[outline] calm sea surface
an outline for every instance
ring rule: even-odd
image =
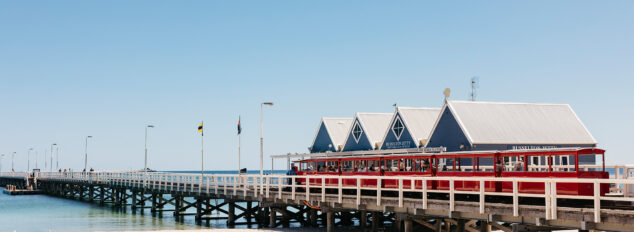
[[[124,210],[112,208],[108,206],[103,207],[96,204],[42,195],[12,196],[0,192],[0,232],[11,231],[25,232],[34,231],[108,231],[135,230],[171,230],[206,228],[226,228],[225,220],[212,221],[210,225],[197,226],[193,216],[185,216],[183,222],[177,222],[170,211],[160,216],[153,216],[147,208],[143,214],[140,210],[131,211],[129,206]],[[225,174],[238,173],[235,171],[207,171],[204,173],[220,173]],[[199,173],[199,171],[183,171],[180,173]],[[285,173],[285,171],[275,171],[275,173]]]

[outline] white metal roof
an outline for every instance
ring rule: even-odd
[[[355,113],[355,119],[358,119],[363,129],[363,132],[367,137],[371,145],[374,147],[375,144],[382,141],[382,137],[384,133],[390,122],[393,115],[392,113]],[[353,123],[348,129],[347,136],[350,136],[352,129]]]
[[[394,117],[399,113],[403,122],[414,140],[417,143],[423,139],[427,139],[431,134],[433,128],[436,121],[439,116],[441,109],[439,108],[432,108],[410,107],[397,107],[396,112],[391,120],[394,121]],[[385,133],[384,138],[389,133],[391,128],[388,127]]]
[[[485,102],[461,101],[448,101],[443,108],[449,107],[469,141],[473,144],[597,144],[595,140],[568,104],[521,103]]]
[[[335,149],[341,145],[345,143],[346,136],[349,129],[352,123],[353,119],[351,118],[341,118],[323,117],[322,122],[325,126],[332,141]]]

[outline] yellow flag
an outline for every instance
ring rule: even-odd
[[[198,128],[198,132],[202,133],[203,131],[203,122],[201,122]]]

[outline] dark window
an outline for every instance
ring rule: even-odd
[[[355,140],[358,143],[361,136],[363,132],[358,122],[355,122],[352,133]]]
[[[404,130],[404,127],[402,122],[400,118],[401,117],[397,117],[395,122],[392,127],[392,130],[395,135],[398,141],[400,138]]]

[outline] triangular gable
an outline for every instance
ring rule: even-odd
[[[470,149],[472,145],[469,140],[467,136],[462,129],[459,120],[455,116],[450,107],[448,108],[446,104],[442,109],[437,121],[428,140],[426,147],[446,147],[448,151],[457,151]]]
[[[336,151],[336,148],[327,129],[325,124],[322,119],[320,123],[320,125],[315,137],[312,145],[310,148],[310,152],[312,153],[316,153],[330,151]]]
[[[343,151],[370,150],[375,149],[375,144],[382,142],[382,136],[393,114],[389,113],[356,113],[347,136]],[[358,139],[353,135],[356,124],[362,132]]]
[[[414,148],[418,147],[418,143],[412,138],[410,131],[402,118],[401,114],[397,111],[395,114],[393,119],[389,125],[381,146],[381,149],[399,149]]]
[[[369,150],[373,150],[373,146],[367,136],[367,134],[360,121],[356,116],[352,124],[342,151],[350,151]],[[359,136],[355,136],[356,129],[361,129]]]
[[[352,121],[352,118],[339,118],[323,117],[320,122],[318,129],[313,140],[313,142],[310,148],[310,152],[313,153],[331,151],[333,152],[338,151],[345,142],[346,133]]]
[[[381,149],[391,149],[412,148],[416,148],[424,145],[426,140],[428,139],[439,116],[441,109],[437,108],[407,107],[397,107],[396,111],[383,137]],[[405,129],[400,133],[396,133],[400,130],[399,125]]]
[[[325,126],[332,141],[333,145],[337,151],[341,150],[346,138],[349,129],[353,119],[351,118],[334,118],[326,117],[322,119]]]

